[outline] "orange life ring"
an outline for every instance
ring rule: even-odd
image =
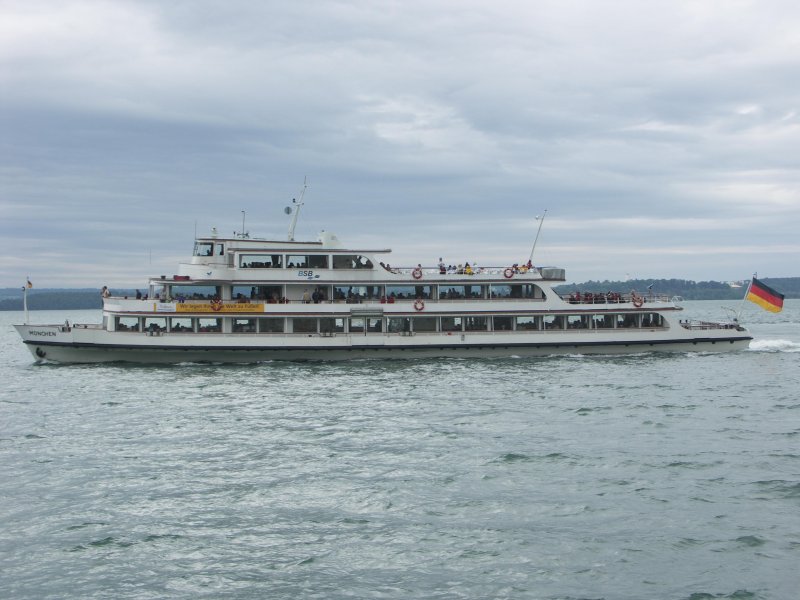
[[[211,300],[211,309],[216,312],[220,311],[222,309],[223,305],[222,301],[216,298]]]
[[[634,307],[638,308],[642,307],[642,306],[644,302],[644,298],[640,296],[633,296],[632,299],[632,303]]]
[[[514,270],[511,268],[506,268],[503,273],[504,277],[508,279],[511,279],[514,275]]]
[[[412,271],[412,274],[413,278],[418,280],[422,278],[423,274],[421,269],[418,267]]]
[[[414,309],[418,311],[422,311],[425,307],[424,301],[421,299],[417,299],[414,303]]]

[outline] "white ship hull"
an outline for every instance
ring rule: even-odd
[[[36,360],[42,362],[77,363],[127,362],[162,364],[192,362],[227,363],[250,363],[268,361],[335,361],[359,359],[418,358],[492,358],[578,354],[629,354],[647,352],[722,352],[745,349],[752,338],[745,332],[734,330],[712,330],[678,335],[652,331],[622,332],[536,332],[528,334],[504,332],[468,333],[450,335],[432,334],[404,335],[268,336],[217,334],[172,334],[152,335],[109,332],[98,328],[67,328],[63,326],[17,325],[17,330]]]

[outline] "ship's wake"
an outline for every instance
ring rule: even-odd
[[[754,340],[750,342],[749,349],[751,351],[762,352],[771,352],[775,353],[779,352],[792,353],[800,352],[800,343],[782,339],[771,339],[769,340]]]

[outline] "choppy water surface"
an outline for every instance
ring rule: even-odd
[[[800,576],[800,302],[791,302],[779,316],[748,308],[744,316],[756,337],[750,351],[736,353],[486,360],[386,361],[306,364],[274,363],[244,366],[182,365],[168,367],[35,365],[9,325],[22,315],[0,312],[0,467],[0,589],[6,598],[647,598],[797,598]],[[34,321],[98,320],[97,313],[31,313]],[[719,317],[719,302],[686,303],[688,317]]]

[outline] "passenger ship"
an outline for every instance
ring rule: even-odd
[[[180,264],[175,275],[152,278],[143,297],[104,296],[102,324],[15,325],[37,362],[88,363],[119,361],[146,363],[208,362],[251,362],[275,360],[330,360],[401,357],[495,357],[671,351],[725,351],[745,348],[752,338],[739,323],[695,322],[681,319],[681,308],[675,300],[659,295],[617,294],[560,296],[552,287],[565,281],[565,271],[561,268],[508,266],[452,270],[443,266],[395,268],[388,265],[390,249],[347,249],[332,233],[322,232],[315,242],[294,242],[291,228],[288,242],[253,239],[242,233],[226,239],[213,234],[196,239],[191,262]]]

